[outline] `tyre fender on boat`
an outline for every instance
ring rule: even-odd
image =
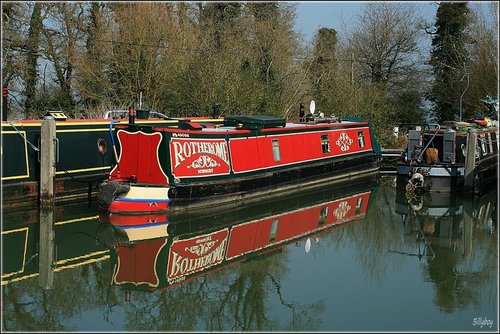
[[[105,209],[109,208],[109,207],[115,198],[120,195],[125,194],[130,190],[130,186],[127,184],[120,183],[116,181],[103,181],[99,186],[98,203],[101,209]]]
[[[407,191],[414,193],[421,193],[425,192],[429,190],[431,185],[430,181],[428,177],[429,172],[420,168],[412,170],[409,176],[409,180],[406,187]]]

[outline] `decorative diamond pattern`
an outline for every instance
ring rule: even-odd
[[[351,144],[352,146],[353,140],[344,132],[343,131],[338,139],[337,138],[336,145],[340,147],[341,151],[345,152],[345,151],[349,150],[350,146]]]

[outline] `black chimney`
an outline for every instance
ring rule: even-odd
[[[214,118],[214,119],[219,117],[220,113],[220,107],[219,103],[215,102],[214,104],[213,102],[212,118]]]
[[[300,121],[304,121],[305,111],[304,103],[300,103],[299,112],[299,117]]]

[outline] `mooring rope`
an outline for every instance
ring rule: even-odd
[[[18,134],[31,146],[31,148],[37,152],[41,151],[40,150],[39,148],[34,145],[19,131],[11,121],[8,121],[9,125],[11,125]]]

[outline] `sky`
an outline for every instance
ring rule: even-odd
[[[347,23],[352,22],[357,12],[359,13],[365,2],[348,2],[322,1],[318,2],[314,1],[308,1],[306,2],[297,2],[297,8],[296,10],[297,16],[295,25],[296,31],[303,34],[305,39],[311,41],[317,30],[323,27],[332,28],[338,31],[342,30],[342,21]]]
[[[314,35],[318,29],[323,27],[335,29],[340,35],[351,24],[356,21],[356,16],[360,14],[363,7],[368,1],[290,1],[297,4],[296,15],[295,30],[303,35],[305,41],[312,41]],[[411,2],[415,4],[420,15],[431,25],[435,23],[438,1],[399,1],[402,2]],[[485,13],[489,13],[489,4],[493,1],[469,1],[469,8],[474,8],[478,5]],[[347,23],[347,27],[343,26]]]
[[[300,2],[294,2],[298,5],[296,10],[297,16],[295,26],[296,31],[303,34],[305,41],[311,41],[318,29],[323,27],[335,29],[340,33],[350,26],[349,24],[353,23],[367,1],[349,2],[351,1],[304,1]],[[437,2],[425,1],[414,2],[419,12],[429,23],[433,24],[435,20],[435,15],[437,7]],[[345,27],[344,24],[348,25]]]

